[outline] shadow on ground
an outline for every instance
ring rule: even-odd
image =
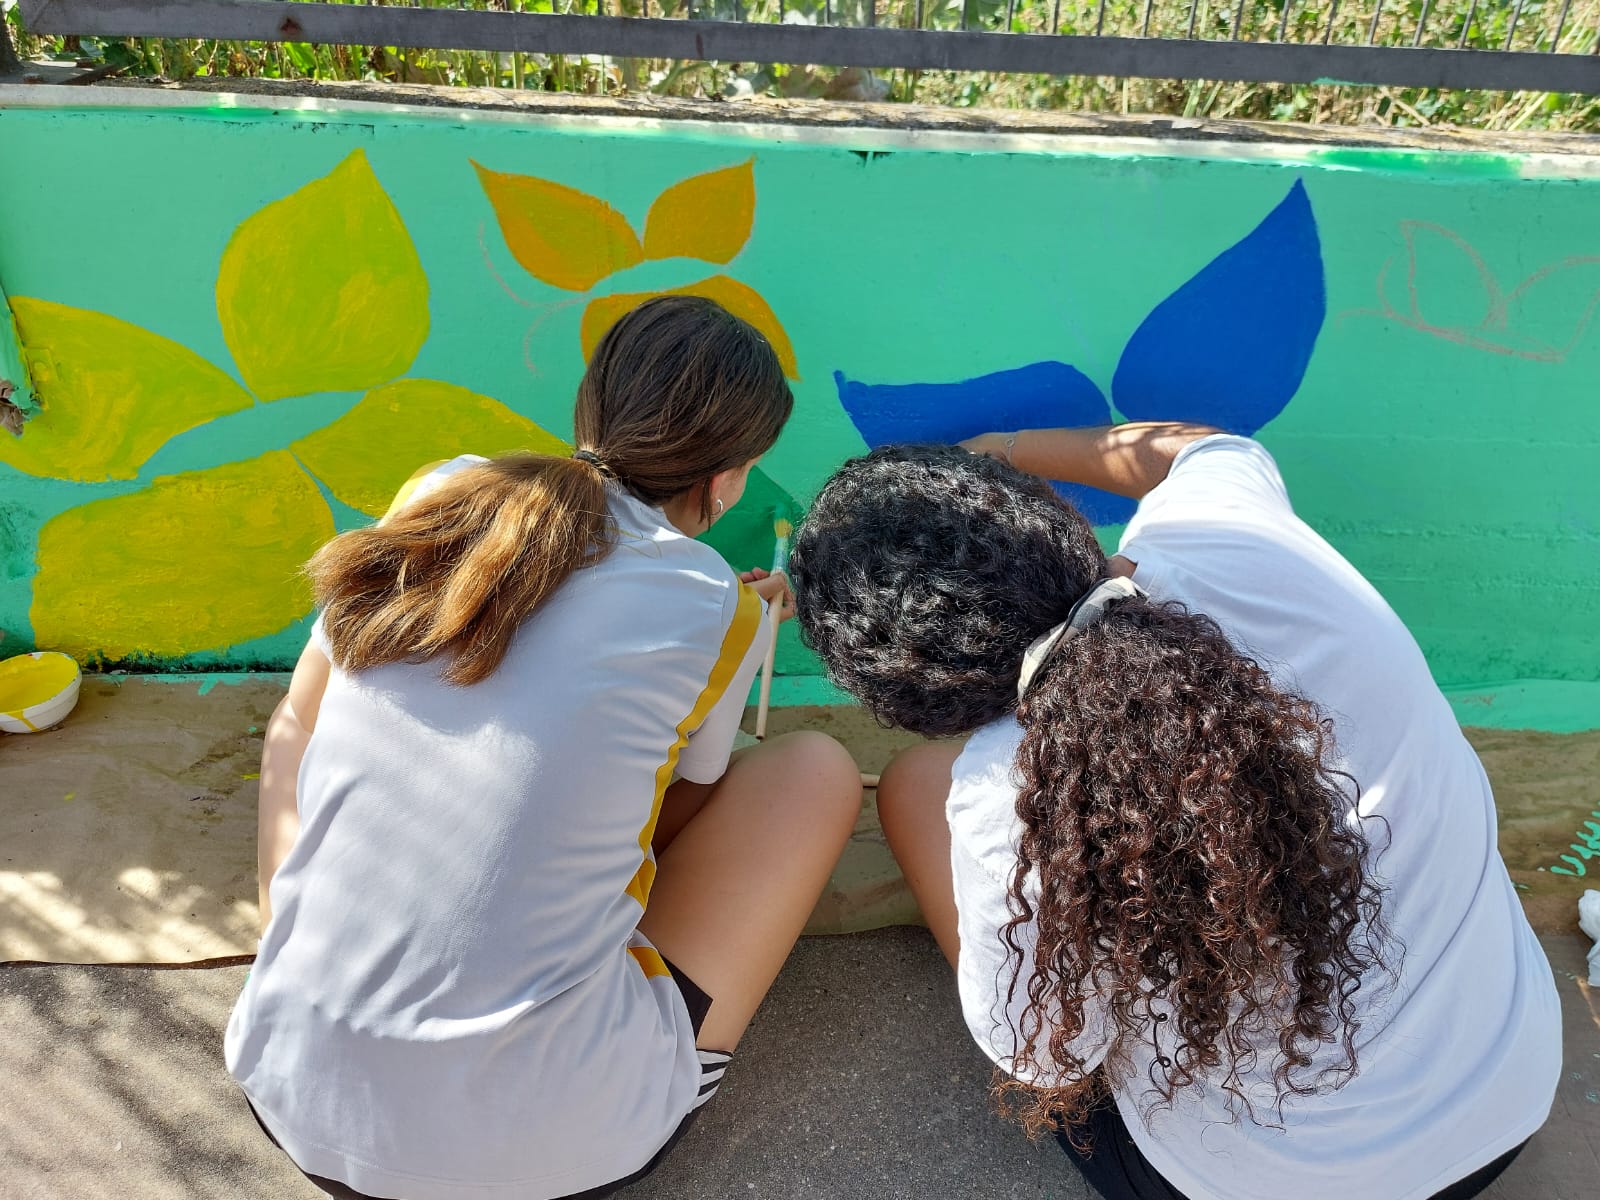
[[[990,1112],[986,1095],[991,1073],[966,1036],[947,969],[925,930],[896,929],[802,941],[746,1038],[723,1090],[662,1170],[618,1200],[1046,1200],[1087,1200],[1092,1194],[1050,1145],[1034,1146]],[[9,1200],[315,1200],[320,1196],[261,1135],[220,1062],[221,1034],[245,968],[0,967],[0,1077],[10,1084],[0,1119],[0,1192]],[[1567,1068],[1551,1122],[1485,1200],[1581,1200],[1600,1176],[1595,1134],[1600,1127],[1600,1020],[1574,975],[1583,964],[1583,940],[1547,937],[1567,1017]]]

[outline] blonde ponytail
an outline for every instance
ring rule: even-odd
[[[320,549],[307,567],[335,664],[350,672],[445,654],[451,659],[442,674],[451,683],[467,685],[487,679],[500,665],[520,624],[577,569],[598,562],[609,550],[605,495],[598,469],[583,462],[524,453],[504,456],[457,473],[380,524],[342,534]]]

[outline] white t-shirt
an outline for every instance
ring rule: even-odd
[[[1559,1004],[1550,967],[1523,913],[1497,849],[1491,788],[1410,634],[1374,588],[1294,513],[1274,461],[1261,445],[1243,438],[1213,435],[1184,447],[1166,480],[1144,499],[1124,535],[1120,552],[1137,564],[1135,579],[1157,599],[1179,601],[1217,621],[1234,645],[1261,662],[1278,684],[1311,698],[1333,719],[1342,767],[1359,782],[1361,814],[1381,816],[1368,835],[1380,849],[1376,871],[1390,889],[1384,912],[1405,953],[1398,985],[1385,997],[1371,990],[1357,1047],[1359,1073],[1339,1091],[1287,1104],[1282,1131],[1230,1117],[1225,1097],[1215,1086],[1187,1090],[1146,1126],[1141,1083],[1124,1084],[1115,1098],[1134,1140],[1155,1168],[1189,1200],[1410,1200],[1428,1196],[1520,1144],[1545,1121],[1562,1067]],[[997,932],[1010,919],[1007,894],[1020,834],[1013,767],[1021,729],[1010,716],[977,731],[954,767],[948,807],[960,938],[959,987],[966,1021],[979,1044],[1000,1067],[1008,1069],[1026,989],[1008,1011],[1009,962]],[[1104,1055],[1101,1009],[1092,1003],[1078,1051],[1095,1067]],[[1271,1099],[1272,1054],[1263,1052],[1252,1093]],[[1131,1080],[1148,1080],[1155,1049],[1135,1048]]]
[[[766,652],[762,602],[712,549],[673,530],[661,512],[607,485],[618,544],[600,563],[577,572],[520,628],[502,665],[488,680],[465,688],[443,682],[440,661],[393,664],[352,675],[334,667],[297,780],[301,832],[271,885],[273,917],[226,1033],[225,1061],[276,1138],[302,1168],[371,1194],[419,1200],[538,1200],[594,1188],[642,1168],[694,1106],[702,1079],[689,1014],[660,957],[637,929],[655,871],[649,843],[672,772],[704,784],[722,777],[751,680]],[[477,460],[454,460],[413,493]]]

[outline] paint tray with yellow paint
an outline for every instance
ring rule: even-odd
[[[81,682],[81,671],[75,660],[62,653],[41,651],[20,655],[0,662],[0,730],[9,733],[32,733],[51,728],[64,720],[77,704]]]

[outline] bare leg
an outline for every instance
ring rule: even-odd
[[[951,768],[964,746],[960,743],[930,743],[909,748],[897,755],[882,775],[877,796],[879,817],[889,845],[934,936],[952,967],[956,965],[959,945],[956,907],[953,892],[950,831],[945,817],[945,804],[951,784]]]
[[[666,791],[652,838],[652,847],[658,859],[682,830],[702,809],[713,793],[716,784],[703,784],[681,779],[670,784]]]
[[[800,732],[772,739],[741,754],[659,858],[648,907],[639,927],[655,946],[714,999],[698,1040],[702,1048],[732,1052],[803,928],[850,835],[861,807],[858,766],[836,741],[818,732]]]

